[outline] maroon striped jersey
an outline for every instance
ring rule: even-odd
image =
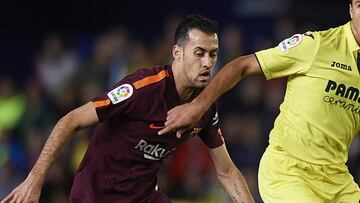
[[[175,133],[160,136],[157,133],[164,125],[168,111],[174,107],[184,103],[180,98],[176,88],[171,66],[167,65],[160,67],[154,67],[150,69],[143,69],[125,77],[113,87],[113,89],[92,100],[100,122],[97,126],[86,153],[75,176],[69,200],[75,202],[132,202],[136,203],[145,202],[152,202],[162,194],[157,191],[157,174],[164,159],[174,151],[179,144],[196,135],[210,148],[215,148],[223,145],[223,139],[219,128],[218,117],[215,105],[210,108],[192,130],[183,139],[177,139]],[[190,101],[197,96],[199,91],[191,96]]]

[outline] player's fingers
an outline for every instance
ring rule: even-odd
[[[159,131],[158,130],[158,135],[163,135],[168,133],[174,131],[172,125],[166,125],[165,123],[165,128],[164,128]]]
[[[182,134],[186,131],[182,129],[181,130],[177,130],[176,132],[176,136],[179,140],[182,136]]]
[[[182,114],[173,114],[169,116],[166,119],[165,125],[173,125],[173,127],[180,127],[182,122],[183,122],[184,118]]]
[[[184,104],[180,106],[177,106],[173,108],[167,112],[167,116],[178,116],[182,114],[187,108],[184,108],[188,105]]]
[[[9,203],[18,203],[29,202],[25,200],[24,194],[20,193],[17,193],[15,194],[13,200]]]
[[[167,112],[166,119],[168,120],[173,117],[174,117],[174,111],[171,110]]]
[[[165,122],[164,123],[165,126],[167,127],[173,123],[175,121],[172,119],[167,117]]]
[[[7,202],[9,198],[9,196],[5,197],[3,200],[2,199],[0,203],[7,203]]]
[[[2,203],[6,203],[10,202],[10,199],[11,201],[14,197],[14,191],[11,192],[11,193],[4,198],[1,202]]]
[[[171,124],[175,122],[175,119],[174,118],[170,116],[169,118],[169,115],[166,119],[165,123],[164,121],[165,126],[171,125]]]
[[[15,193],[12,197],[12,198],[9,202],[9,203],[13,203],[20,202],[19,200],[18,202],[18,197]]]
[[[178,112],[173,111],[172,112],[168,112],[167,115],[166,119],[168,120],[172,120],[172,121],[181,116],[183,115],[181,114],[176,113]]]
[[[30,203],[34,203],[35,202],[31,196],[33,194],[29,193],[27,193],[24,195],[24,199],[30,202]]]
[[[180,106],[177,106],[173,108],[168,111],[168,115],[171,114],[175,113],[178,111],[176,110],[180,108]]]

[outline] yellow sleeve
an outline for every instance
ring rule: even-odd
[[[265,50],[260,51],[255,53],[259,63],[267,79],[278,78],[287,76],[295,74],[304,74],[310,68],[313,61],[320,46],[320,36],[318,32],[308,32],[304,34],[296,34],[289,38],[279,43],[280,44],[276,47]]]

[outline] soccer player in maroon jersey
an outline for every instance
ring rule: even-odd
[[[46,173],[75,131],[96,124],[96,128],[87,151],[75,175],[69,202],[117,202],[146,203],[150,202],[161,203],[171,202],[165,195],[158,191],[157,180],[157,174],[165,158],[173,152],[179,144],[194,136],[199,136],[208,147],[216,170],[218,179],[234,202],[254,202],[242,175],[232,162],[226,149],[218,122],[218,115],[214,104],[187,135],[179,140],[173,132],[167,136],[159,136],[158,131],[164,127],[167,111],[176,106],[194,99],[209,82],[211,73],[216,62],[218,49],[217,23],[200,15],[192,15],[184,19],[176,29],[174,46],[172,52],[174,59],[171,65],[167,65],[140,70],[125,77],[111,89],[88,103],[70,112],[58,121],[50,135],[36,163],[26,179],[5,198],[1,203],[13,202],[38,202],[41,189]]]

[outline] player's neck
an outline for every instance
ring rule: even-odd
[[[360,46],[360,33],[359,28],[356,28],[354,23],[352,22],[350,23],[352,32],[356,41],[359,46]]]
[[[182,101],[188,101],[194,92],[196,88],[192,86],[186,77],[184,73],[180,70],[183,67],[177,67],[174,63],[172,67],[174,77],[175,85],[179,96]]]
[[[193,88],[189,88],[183,87],[181,88],[177,88],[178,93],[182,101],[188,101],[194,92],[195,89]]]

